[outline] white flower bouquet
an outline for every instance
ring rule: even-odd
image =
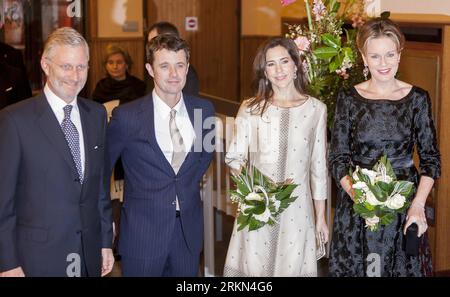
[[[350,170],[350,175],[352,180],[355,197],[354,195],[355,202],[353,206],[354,212],[365,219],[366,226],[372,231],[377,231],[381,225],[387,226],[393,222],[397,213],[404,213],[410,204],[409,199],[414,190],[414,186],[413,182],[397,180],[390,163],[385,155],[374,165],[373,170],[364,169],[357,166],[354,171]]]
[[[287,181],[281,184],[274,182],[262,173],[254,165],[247,168],[243,168],[240,174],[236,176],[231,176],[236,185],[236,190],[230,190],[231,201],[238,204],[237,216],[238,232],[247,227],[249,231],[257,230],[267,224],[272,225],[278,222],[277,217],[293,202],[298,198],[291,195],[297,186]]]

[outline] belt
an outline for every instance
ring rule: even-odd
[[[393,169],[401,169],[414,167],[414,163],[412,157],[413,156],[402,156],[398,157],[391,157],[393,158],[387,157],[390,162]],[[380,158],[376,158],[360,156],[352,156],[352,162],[354,166],[359,165],[359,166],[372,168],[375,164]]]
[[[179,218],[180,216],[180,211],[178,210],[176,210],[176,218]]]

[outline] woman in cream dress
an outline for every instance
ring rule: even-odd
[[[238,231],[235,223],[228,250],[223,276],[317,276],[316,243],[316,235],[321,236],[325,243],[328,239],[328,230],[325,218],[325,200],[327,196],[326,133],[326,106],[318,100],[304,94],[304,77],[297,48],[291,39],[273,38],[261,46],[255,59],[254,65],[257,93],[255,97],[242,103],[236,119],[236,133],[226,156],[226,161],[236,175],[248,161],[264,174],[276,182],[291,180],[298,186],[292,194],[298,197],[278,218],[279,223],[272,226],[267,225],[255,231],[242,230]]]

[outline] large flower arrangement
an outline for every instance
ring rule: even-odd
[[[334,114],[337,93],[340,88],[347,88],[362,81],[363,79],[361,58],[356,46],[356,29],[363,24],[366,17],[363,0],[322,0],[304,0],[307,19],[307,25],[288,25],[289,32],[286,36],[295,40],[303,60],[303,66],[309,82],[307,91],[311,95],[321,100],[328,106],[328,123],[331,127]],[[282,5],[288,5],[298,0],[281,0]],[[352,25],[345,29],[346,20],[351,21]]]
[[[408,181],[398,180],[387,157],[383,156],[374,166],[372,170],[367,169],[356,166],[356,170],[350,170],[350,174],[352,181],[352,187],[355,193],[355,202],[353,206],[354,212],[365,219],[366,225],[371,231],[377,231],[382,226],[386,226],[392,223],[396,217],[398,213],[404,213],[410,204],[410,198],[414,190],[414,184]]]

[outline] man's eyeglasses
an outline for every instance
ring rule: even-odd
[[[82,64],[78,65],[74,66],[74,65],[66,63],[67,64],[58,64],[47,58],[45,59],[59,67],[62,70],[65,72],[71,72],[75,70],[78,72],[82,72],[86,71],[89,67],[90,66]]]

